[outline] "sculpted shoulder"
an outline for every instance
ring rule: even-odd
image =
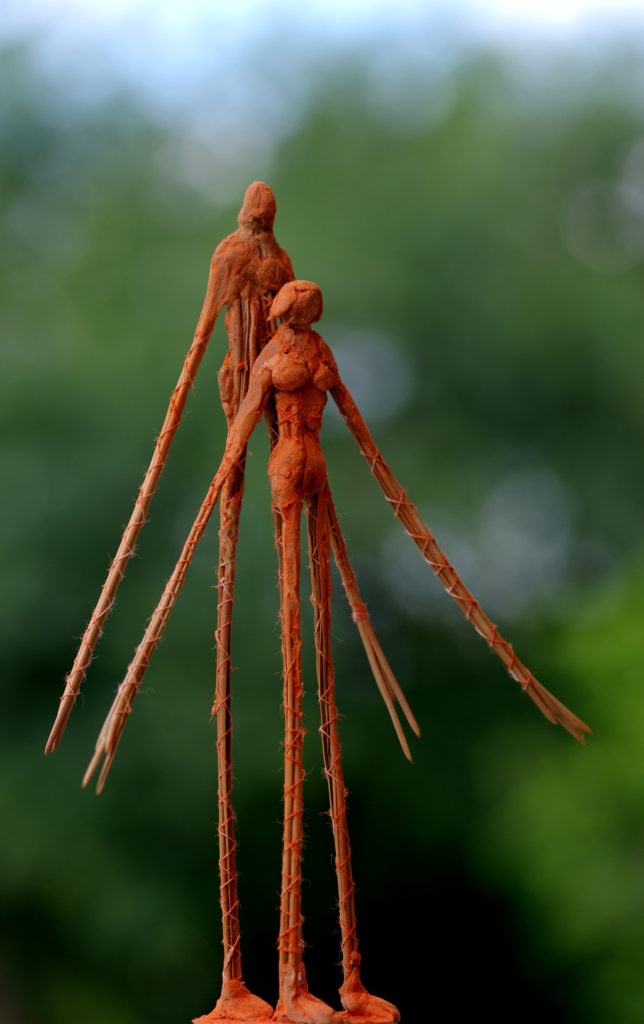
[[[253,369],[258,368],[258,370],[272,370],[276,364],[283,356],[284,351],[283,346],[283,338],[281,338],[279,329],[278,329],[256,358]]]
[[[239,231],[235,231],[222,240],[216,248],[212,258],[212,268],[217,267],[221,269],[227,268],[230,271],[240,271],[244,264],[248,262],[251,254],[248,244],[240,238]]]
[[[213,261],[225,258],[238,240],[238,229],[221,240],[215,250],[212,257]]]
[[[274,294],[293,276],[292,268],[289,258],[279,246],[270,232],[263,237],[252,240],[242,237],[238,230],[225,238],[216,249],[212,259],[212,271],[228,279],[227,298],[228,303],[241,295],[248,297],[253,295]]]
[[[246,283],[244,269],[249,260],[250,254],[247,246],[241,240],[237,231],[222,240],[217,247],[212,257],[210,275],[212,279],[217,281],[219,290],[222,296],[224,305],[229,305],[241,295]]]
[[[334,386],[339,379],[338,371],[336,362],[330,348],[317,332],[311,332],[316,341],[319,355],[320,365],[314,376],[314,384],[321,390],[328,390]]]

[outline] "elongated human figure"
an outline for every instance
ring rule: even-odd
[[[88,775],[104,757],[109,767],[149,660],[161,636],[197,544],[226,482],[244,457],[246,443],[268,403],[274,403],[277,437],[268,465],[274,506],[282,514],[279,555],[285,718],[284,818],[279,947],[279,1000],[274,1019],[325,1024],[338,1020],[334,1011],[309,994],[304,973],[301,898],[302,814],[303,798],[299,552],[300,515],[304,504],[307,508],[315,619],[315,634],[324,767],[329,787],[339,899],[344,981],[340,993],[345,1012],[341,1019],[353,1022],[391,1024],[399,1018],[394,1006],[366,992],[360,981],[354,898],[330,643],[329,490],[319,436],[322,413],[330,392],[393,510],[459,607],[548,719],[563,726],[582,743],[589,728],[544,688],[521,662],[459,578],[381,456],[351,396],[340,379],[330,350],[310,325],[321,316],[321,291],[310,282],[292,281],[283,287],[272,304],[272,316],[282,320],[277,332],[256,361],[250,376],[249,388],[230,429],[224,457],[204,501],[175,568],[122,683],[101,735]],[[210,1014],[200,1021],[222,1019]]]
[[[290,260],[273,235],[276,201],[268,185],[257,181],[248,188],[238,218],[239,228],[219,244],[212,259],[206,296],[193,341],[178,382],[172,394],[168,411],[129,523],[126,528],[66,684],[46,752],[55,749],[61,739],[105,619],[113,603],[167,457],[190,390],[219,313],[226,306],[225,325],[230,345],[219,376],[222,404],[230,427],[246,393],[251,366],[276,328],[270,313],[271,302],[279,288],[294,277]],[[217,720],[218,826],[220,893],[224,955],[222,992],[218,1005],[219,1015],[237,1015],[251,1010],[257,1018],[272,1015],[272,1007],[248,993],[242,980],[232,789],[232,726],[230,680],[232,612],[239,525],[244,483],[244,457],[227,480],[221,498],[218,584],[217,661],[214,710]],[[376,638],[353,574],[331,500],[327,503],[332,546],[351,608],[375,677],[407,758],[411,755],[394,705],[398,704],[416,733],[418,728]],[[276,441],[274,409],[269,405],[265,411],[272,446]],[[277,540],[281,537],[280,512],[275,510]]]

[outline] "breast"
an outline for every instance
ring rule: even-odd
[[[275,361],[272,367],[272,378],[274,387],[279,391],[292,391],[303,387],[311,378],[310,370],[304,361],[289,353],[288,355]]]
[[[334,385],[336,377],[335,370],[324,361],[320,361],[313,376],[313,382],[316,388],[322,392],[326,392]]]

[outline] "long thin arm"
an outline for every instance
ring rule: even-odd
[[[411,753],[395,705],[397,701],[415,735],[420,736],[420,729],[382,649],[373,628],[365,605],[361,598],[354,571],[352,569],[328,485],[324,490],[328,511],[330,534],[330,542],[352,612],[353,619],[356,624],[376,683],[387,708],[403,752],[408,760],[412,760]]]
[[[135,547],[138,534],[146,519],[147,511],[166,461],[175,434],[180,422],[187,398],[206,348],[217,317],[224,303],[227,280],[225,271],[213,257],[206,295],[193,340],[176,386],[172,393],[161,432],[158,437],[153,455],[145,475],[131,516],[109,570],[98,601],[81,641],[72,669],[67,676],[57,715],[45,748],[45,755],[55,750],[60,742],[97,642],[101,634],[104,621],[114,602],[117,591]]]
[[[247,395],[229,432],[224,456],[195,520],[172,574],[165,587],[160,600],[147,626],[142,640],[121,684],[99,735],[94,754],[83,780],[83,785],[87,785],[102,757],[106,757],[97,783],[97,792],[102,789],[135,697],[151,658],[164,630],[198,543],[204,532],[223,486],[231,471],[243,459],[249,437],[260,418],[270,382],[270,373],[261,370],[252,374]]]
[[[584,743],[584,733],[591,733],[591,729],[543,687],[517,657],[511,645],[502,637],[497,628],[462,582],[452,565],[448,561],[378,450],[361,415],[350,394],[341,381],[331,391],[340,412],[358,444],[393,511],[436,574],[450,596],[454,599],[465,616],[506,666],[510,674],[522,687],[549,721],[563,725],[579,742]]]

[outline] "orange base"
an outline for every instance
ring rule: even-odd
[[[358,971],[359,957],[356,963],[340,990],[342,1004],[345,1010],[341,1017],[344,1024],[397,1024],[400,1019],[400,1013],[394,1005],[379,997],[371,995],[364,987],[361,982]]]
[[[193,1024],[264,1024],[273,1018],[273,1008],[263,1000],[251,994],[241,980],[224,980],[220,997],[211,1013],[193,1019]]]

